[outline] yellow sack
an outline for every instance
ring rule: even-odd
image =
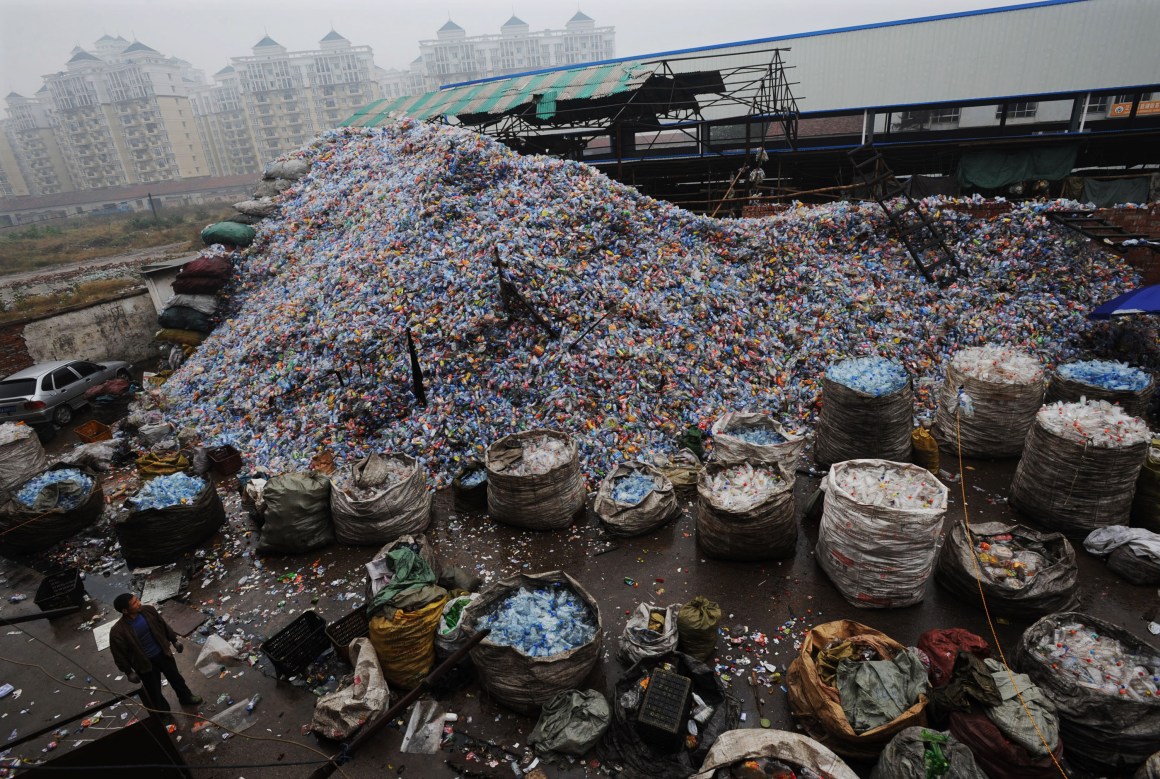
[[[196,346],[202,343],[206,339],[206,334],[196,331],[172,328],[165,328],[160,330],[155,334],[154,339],[158,341],[173,343],[185,346]]]
[[[914,462],[937,476],[940,469],[940,455],[938,443],[926,429],[920,426],[912,429],[912,446]]]
[[[189,460],[182,454],[174,452],[172,453],[147,453],[138,458],[136,462],[137,469],[142,479],[149,480],[158,476],[171,474],[187,470],[190,466]]]
[[[447,597],[444,596],[412,612],[396,609],[391,616],[377,615],[369,620],[369,637],[379,659],[384,675],[390,684],[410,689],[418,685],[430,671],[434,663],[435,651],[435,635]]]

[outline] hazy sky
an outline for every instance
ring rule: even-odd
[[[516,0],[417,0],[409,3],[387,0],[0,0],[0,97],[14,91],[29,96],[42,86],[41,76],[63,70],[74,45],[89,48],[104,33],[141,41],[164,54],[186,59],[209,76],[229,64],[230,57],[251,55],[251,47],[266,34],[292,51],[311,50],[332,27],[356,45],[371,45],[380,68],[406,68],[418,54],[418,40],[431,38],[449,17],[472,35],[495,33],[514,12],[534,30],[560,28],[579,8],[602,26],[615,26],[617,56],[623,56],[875,22],[1017,4],[1017,0],[655,0]]]

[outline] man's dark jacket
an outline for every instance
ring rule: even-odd
[[[116,666],[123,672],[140,674],[152,671],[152,665],[144,652],[127,615],[122,615],[121,619],[114,624],[110,632],[110,647]],[[143,605],[140,612],[144,617],[156,642],[165,656],[172,657],[171,644],[179,638],[154,607],[147,605]]]

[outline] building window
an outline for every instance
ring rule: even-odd
[[[1109,96],[1097,96],[1089,97],[1086,110],[1087,115],[1096,114],[1106,114],[1110,99]]]
[[[1035,118],[1037,111],[1038,102],[1014,102],[1008,104],[1007,115],[1007,119],[1022,119]],[[996,119],[1001,119],[1003,115],[1003,107],[1001,104],[996,111]]]

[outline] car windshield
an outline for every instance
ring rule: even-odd
[[[29,378],[27,379],[12,379],[0,381],[0,398],[8,398],[26,396],[30,396],[35,394],[35,379]]]

